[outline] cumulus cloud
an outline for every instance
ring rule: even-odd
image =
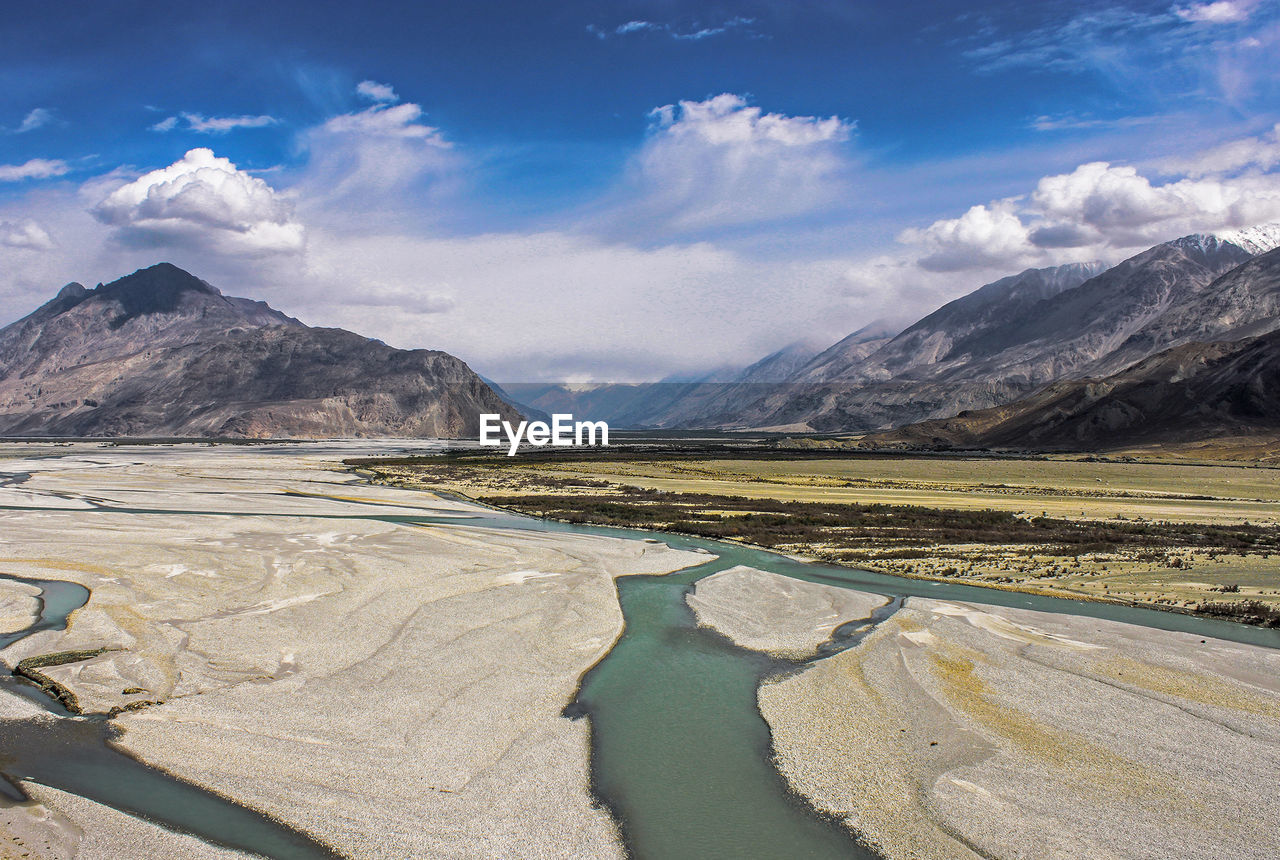
[[[167,132],[175,129],[184,121],[186,130],[207,134],[224,134],[239,128],[260,128],[280,123],[277,118],[267,115],[246,115],[219,117],[207,117],[199,113],[183,112],[176,116],[171,116],[152,125],[151,130],[161,132]]]
[[[1002,266],[1010,271],[1033,265],[1051,265],[1076,259],[1115,258],[1182,235],[1240,228],[1280,220],[1280,174],[1266,172],[1280,162],[1280,126],[1266,135],[1229,142],[1177,163],[1182,175],[1164,182],[1154,181],[1133,166],[1096,162],[1082,164],[1071,172],[1042,177],[1028,195],[973,207],[956,219],[940,219],[927,227],[904,230],[898,240],[914,249],[919,267],[929,271],[976,270]],[[1166,162],[1164,170],[1171,170],[1175,162]]]
[[[304,243],[304,226],[294,219],[292,206],[264,181],[241,170],[228,159],[217,157],[210,149],[200,148],[188,151],[182,159],[169,166],[148,173],[111,191],[91,210],[99,221],[116,229],[120,239],[130,245],[197,247],[224,253],[263,255],[300,252]]]
[[[1232,179],[1183,179],[1157,186],[1131,166],[1115,166],[1101,161],[1079,166],[1073,173],[1042,178],[1031,198],[1031,213],[1049,223],[1072,225],[1083,230],[1081,238],[1121,248],[1150,244],[1185,233],[1250,226],[1280,217],[1280,177],[1261,176]]]
[[[649,136],[631,167],[632,217],[661,224],[676,232],[778,220],[825,209],[847,193],[847,174],[850,164],[844,145],[852,135],[854,123],[835,116],[825,118],[766,113],[738,95],[725,93],[702,101],[684,101],[652,110]]]
[[[899,241],[921,247],[926,252],[917,261],[924,270],[941,272],[993,267],[1011,259],[1017,259],[1034,251],[1029,239],[1027,230],[1017,215],[1013,201],[999,201],[993,204],[973,206],[959,218],[938,220],[925,229],[908,229],[900,234]]]
[[[40,224],[30,218],[14,222],[6,221],[0,221],[0,245],[14,248],[36,250],[53,250],[56,246],[51,236]]]
[[[39,179],[60,176],[66,174],[70,169],[68,164],[60,159],[53,159],[33,158],[21,164],[7,165],[0,165],[0,182],[14,182],[29,179]]]

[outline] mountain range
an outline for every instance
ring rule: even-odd
[[[1279,249],[1260,255],[1220,277],[1202,292],[1202,304],[1221,311],[1230,302],[1236,310],[1224,313],[1227,339],[1214,341],[1190,340],[1142,359],[1120,371],[1106,375],[1057,381],[1013,403],[948,418],[926,421],[870,436],[870,444],[904,443],[934,447],[1081,450],[1173,443],[1262,434],[1275,435],[1280,428],[1280,329],[1275,320],[1280,297],[1280,253]],[[1211,319],[1206,313],[1188,326],[1199,330]],[[1254,310],[1254,315],[1238,313],[1241,308]]]
[[[627,386],[626,411],[592,415],[638,426],[840,432],[867,432],[941,419],[1018,402],[1055,383],[1108,377],[1166,350],[1186,344],[1239,341],[1280,328],[1280,297],[1263,274],[1270,262],[1269,252],[1280,244],[1280,224],[1244,230],[1192,235],[1159,244],[1110,268],[1097,262],[1028,270],[994,282],[949,303],[902,330],[862,329],[771,378],[755,377],[690,385],[676,392],[663,383]],[[544,386],[537,401],[541,409],[560,411],[555,386]],[[616,403],[600,398],[577,403],[607,413]]]
[[[91,289],[70,283],[45,305],[0,330],[0,434],[11,436],[343,437],[445,437],[474,435],[480,412],[539,418],[558,411],[624,428],[775,429],[866,434],[883,443],[995,447],[1087,448],[1114,442],[1280,431],[1280,411],[1271,395],[1280,336],[1280,224],[1244,230],[1186,236],[1156,245],[1112,267],[1090,262],[1024,271],[981,287],[905,327],[877,323],[862,328],[825,349],[802,339],[742,369],[724,369],[700,378],[625,385],[489,384],[456,357],[434,350],[401,350],[341,329],[312,328],[256,300],[231,297],[168,262]]]
[[[0,433],[7,436],[338,437],[452,437],[476,434],[480,412],[498,413],[513,419],[517,414],[462,361],[441,351],[397,349],[342,329],[309,327],[259,301],[225,296],[213,286],[169,263],[160,263],[91,290],[74,282],[29,315],[0,330]]]

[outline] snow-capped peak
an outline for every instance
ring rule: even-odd
[[[1226,231],[1218,231],[1213,235],[1221,242],[1233,244],[1254,255],[1263,254],[1280,246],[1280,221],[1242,229]]]

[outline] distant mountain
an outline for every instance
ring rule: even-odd
[[[764,357],[741,371],[728,381],[739,383],[769,383],[784,382],[793,378],[812,362],[821,350],[804,341],[797,341]],[[884,335],[875,335],[878,339]]]
[[[902,377],[927,378],[945,375],[972,361],[1011,333],[1025,330],[1036,322],[1046,302],[1102,273],[1107,268],[1101,263],[1075,263],[1051,268],[1033,269],[991,283],[947,304],[910,326],[859,361],[826,376],[827,380],[853,381],[870,380],[875,381]]]
[[[805,382],[826,381],[838,378],[850,368],[855,367],[886,344],[901,330],[901,326],[894,326],[878,321],[861,328],[820,352],[798,367],[788,376],[768,381],[786,381]]]
[[[829,367],[826,381],[803,381],[768,393],[724,424],[742,427],[782,426],[827,431],[873,431],[1011,402],[1052,381],[1111,374],[1164,349],[1193,341],[1235,339],[1280,328],[1280,298],[1265,278],[1250,277],[1246,267],[1238,278],[1219,284],[1218,279],[1280,242],[1280,227],[1270,226],[1216,235],[1195,235],[1160,244],[1103,272],[1095,263],[1029,271],[992,283],[930,314],[869,354],[841,368]]]
[[[1183,343],[1144,359],[1119,372],[1104,377],[1059,381],[1015,402],[946,419],[926,421],[869,437],[872,443],[904,443],[933,446],[1038,449],[1088,449],[1163,442],[1185,442],[1225,436],[1280,433],[1280,326],[1271,323],[1267,334],[1252,334],[1267,318],[1252,320],[1239,325],[1234,317],[1225,322],[1230,333],[1250,332],[1244,337],[1226,341]],[[1251,260],[1215,280],[1203,293],[1213,297],[1211,308],[1232,300],[1247,307],[1275,309],[1280,290],[1280,250],[1273,250]]]
[[[258,301],[224,296],[216,288],[171,264],[162,263],[93,289],[72,283],[28,316],[0,329],[0,434],[11,436],[337,437],[346,436],[451,437],[476,433],[480,411],[517,415],[459,359],[437,350],[400,350],[340,329],[310,328]]]
[[[820,350],[800,340],[782,348],[745,368],[724,367],[686,379],[672,377],[657,382],[580,384],[572,383],[504,383],[501,388],[513,402],[535,411],[569,413],[583,420],[604,420],[619,428],[662,428],[676,426],[700,426],[695,417],[707,412],[717,417],[740,402],[743,390],[748,391],[747,399],[755,400],[754,392],[763,385],[782,382],[807,363]]]

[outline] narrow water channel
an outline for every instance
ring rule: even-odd
[[[120,750],[112,742],[119,730],[100,715],[82,717],[68,713],[61,706],[17,679],[7,679],[0,692],[21,694],[47,707],[48,716],[25,719],[0,719],[0,805],[30,802],[19,782],[30,781],[74,794],[216,845],[252,852],[276,860],[332,860],[341,856],[322,843],[262,813],[152,767]],[[65,629],[70,614],[87,603],[91,591],[75,583],[0,575],[2,579],[40,588],[37,616],[26,629],[0,636],[0,649],[38,631]]]
[[[822,817],[802,799],[793,794],[773,764],[770,731],[756,706],[756,693],[762,678],[795,668],[793,664],[735,646],[728,638],[698,626],[684,599],[690,584],[726,566],[721,561],[675,575],[626,577],[617,582],[627,630],[605,660],[586,676],[572,711],[588,714],[592,722],[592,788],[613,812],[634,858],[833,858],[861,858],[877,856],[856,843],[852,831]]]

